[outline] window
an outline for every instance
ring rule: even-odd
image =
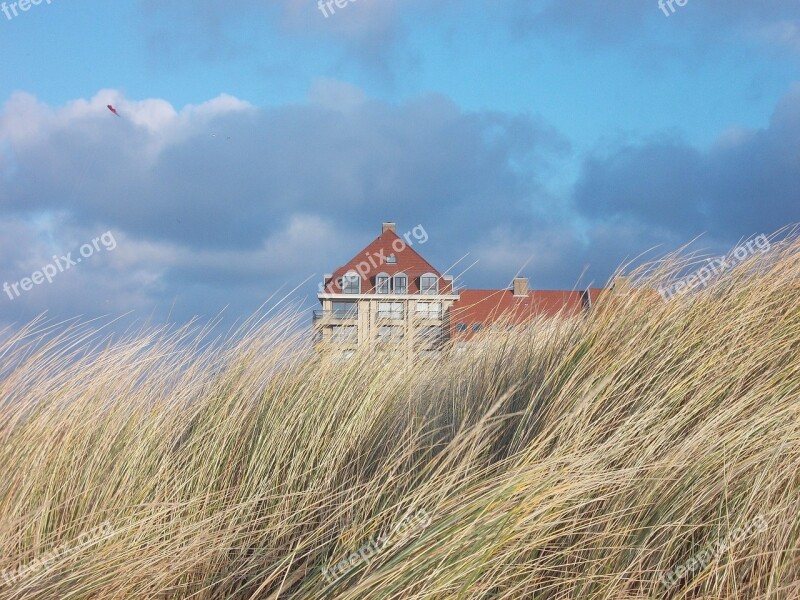
[[[376,281],[375,292],[378,294],[390,294],[390,278],[388,274],[382,273],[376,276]]]
[[[342,278],[342,289],[344,294],[361,294],[361,278],[356,272],[350,271]]]
[[[402,326],[380,326],[378,330],[378,339],[382,342],[395,342],[404,338],[404,330]]]
[[[406,274],[396,274],[393,278],[393,285],[395,294],[407,294],[407,284],[408,280]]]
[[[480,331],[482,328],[482,324],[480,323],[475,323],[472,327],[472,332],[476,333]]]
[[[418,302],[416,305],[416,313],[418,318],[425,319],[441,319],[442,311],[442,304],[439,302]]]
[[[430,295],[434,295],[438,294],[438,277],[433,274],[426,274],[421,276],[420,281],[420,290],[421,294]]]
[[[440,341],[442,334],[441,327],[435,326],[423,327],[419,332],[420,341],[431,343],[436,343]]]
[[[337,319],[356,319],[358,314],[358,305],[354,302],[334,301],[332,304],[332,316]]]
[[[332,327],[332,341],[338,343],[357,343],[358,339],[358,330],[356,325],[338,325]]]
[[[391,255],[389,255],[386,259],[386,263],[389,264],[397,264],[397,257],[393,254]]]
[[[378,302],[378,311],[377,315],[379,319],[403,320],[403,302]]]
[[[467,331],[468,327],[466,323],[461,322],[456,324],[455,329],[457,332],[462,333]]]

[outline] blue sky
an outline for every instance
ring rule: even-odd
[[[421,253],[444,269],[468,252],[474,265],[462,283],[472,287],[504,287],[522,266],[536,288],[572,288],[585,268],[582,284],[602,284],[620,262],[654,246],[670,251],[700,234],[710,251],[724,251],[741,239],[800,221],[800,3],[794,1],[690,0],[666,17],[655,0],[622,0],[607,4],[586,0],[501,0],[491,3],[409,0],[355,0],[325,17],[312,0],[243,0],[235,5],[208,0],[45,1],[10,19],[0,13],[0,284],[16,281],[106,231],[113,231],[117,246],[12,299],[0,295],[0,322],[23,322],[46,310],[52,317],[134,314],[179,320],[212,316],[226,305],[235,317],[248,314],[274,293],[333,270],[377,235],[382,220],[395,220],[403,232],[421,223],[431,235]],[[308,282],[295,294],[313,303],[314,283]],[[104,108],[109,102],[119,108],[119,120]]]

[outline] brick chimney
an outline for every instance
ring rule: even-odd
[[[516,297],[527,296],[528,290],[528,278],[518,277],[513,279],[513,295]]]
[[[382,223],[382,234],[387,232],[388,231],[392,231],[390,232],[396,233],[396,223],[392,222],[386,222]]]

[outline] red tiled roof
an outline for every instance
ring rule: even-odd
[[[474,334],[473,327],[479,324],[482,329],[500,319],[507,319],[510,325],[520,324],[536,317],[576,316],[595,302],[602,290],[598,288],[591,288],[587,291],[554,291],[538,290],[528,291],[525,296],[513,296],[513,290],[460,290],[460,300],[455,302],[450,310],[450,325],[452,339],[470,339]],[[466,325],[466,331],[457,331],[458,324]]]
[[[341,293],[341,288],[335,283],[348,272],[355,271],[361,275],[361,293],[374,293],[376,274],[385,273],[391,276],[403,272],[408,278],[408,294],[418,293],[420,284],[419,277],[427,273],[431,273],[439,277],[439,287],[440,293],[451,293],[451,283],[447,280],[442,279],[442,274],[416,252],[407,241],[390,230],[386,230],[349,261],[334,272],[331,280],[326,283],[325,289],[326,293]],[[396,264],[389,264],[386,260],[391,254],[397,258]]]

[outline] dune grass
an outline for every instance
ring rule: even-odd
[[[463,350],[445,352],[440,359],[409,362],[401,355],[364,347],[349,361],[310,349],[306,314],[255,319],[226,340],[207,340],[208,332],[194,328],[140,332],[103,340],[91,326],[62,325],[53,329],[40,322],[2,336],[0,359],[0,599],[271,598],[535,598],[540,599],[727,598],[799,598],[800,589],[800,242],[792,233],[700,290],[665,302],[652,288],[697,259],[676,257],[633,273],[634,284],[605,294],[586,317],[489,330]],[[428,516],[409,528],[409,516]]]

